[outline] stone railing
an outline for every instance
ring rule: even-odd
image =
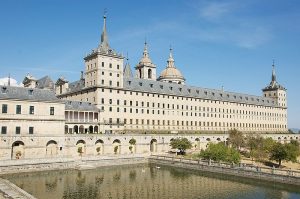
[[[260,167],[247,164],[230,164],[226,163],[203,160],[199,159],[199,160],[180,158],[175,157],[171,156],[166,156],[152,155],[149,159],[149,163],[165,164],[166,165],[197,170],[206,171],[231,175],[249,178],[259,179],[264,180],[283,183],[287,184],[300,185],[300,171],[298,171],[287,169],[283,169],[264,167]]]

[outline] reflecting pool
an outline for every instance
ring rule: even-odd
[[[16,174],[3,176],[39,199],[122,199],[202,199],[215,198],[238,199],[243,198],[250,199],[267,198],[276,199],[289,198],[293,199],[300,198],[300,192],[299,187],[262,182],[256,180],[244,179],[239,179],[235,177],[209,173],[179,169],[164,166],[150,165],[138,165],[106,167],[99,168],[92,170],[79,171],[75,170],[51,171]]]

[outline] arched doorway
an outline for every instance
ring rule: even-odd
[[[79,131],[78,132],[78,127],[79,126],[75,125],[73,131],[76,135]]]
[[[157,140],[156,139],[152,139],[150,142],[150,152],[157,152]]]
[[[56,156],[58,153],[58,149],[57,142],[53,140],[51,140],[47,142],[46,147],[46,156]]]
[[[65,125],[65,134],[66,134],[70,133],[68,131],[68,125]]]
[[[82,124],[79,128],[79,133],[82,134],[84,133],[84,126]]]
[[[89,126],[88,134],[89,133],[93,133],[93,126]]]
[[[114,154],[120,154],[121,152],[121,143],[119,139],[115,139],[113,142],[113,150]]]
[[[104,144],[103,140],[100,139],[95,142],[95,147],[96,155],[99,155],[104,154]]]
[[[11,159],[23,159],[25,156],[25,144],[21,141],[17,141],[13,143],[12,146],[11,155]]]
[[[94,129],[94,133],[99,133],[98,126],[95,126]]]
[[[194,144],[195,150],[199,150],[200,148],[200,140],[201,139],[197,138],[195,140],[195,146]]]
[[[78,155],[82,156],[83,155],[86,153],[86,142],[83,140],[78,140],[76,144],[77,151]]]

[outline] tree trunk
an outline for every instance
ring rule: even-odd
[[[280,158],[279,161],[279,166],[278,167],[282,166],[281,165],[282,160]]]

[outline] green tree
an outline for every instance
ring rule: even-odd
[[[171,139],[170,145],[172,149],[178,149],[180,152],[180,154],[185,154],[185,151],[188,149],[192,148],[192,143],[186,138],[176,138],[172,140]]]
[[[282,160],[290,161],[295,162],[297,161],[297,158],[300,154],[299,147],[299,143],[296,141],[291,141],[290,143],[284,144],[278,143],[274,144],[272,149],[270,159],[273,160],[277,161],[279,163],[279,167],[281,166]]]
[[[229,131],[229,143],[236,149],[240,149],[243,145],[244,147],[245,139],[242,132],[241,132],[236,129],[234,129]]]
[[[233,163],[237,163],[240,162],[240,154],[237,149],[231,148],[230,148],[222,143],[215,144],[211,143],[210,143],[207,149],[201,151],[200,156],[201,157],[208,160],[210,159],[216,161],[221,161]]]
[[[297,141],[293,140],[290,143],[286,144],[285,145],[287,152],[288,155],[287,156],[286,160],[289,161],[293,162],[297,162],[297,157],[300,155],[299,144]]]
[[[280,167],[283,159],[284,161],[288,156],[288,154],[286,148],[283,144],[279,143],[275,143],[277,144],[274,144],[271,150],[271,154],[270,159],[273,160],[277,161],[279,164],[278,166]]]
[[[134,145],[136,144],[136,141],[133,137],[129,142],[129,144]]]

